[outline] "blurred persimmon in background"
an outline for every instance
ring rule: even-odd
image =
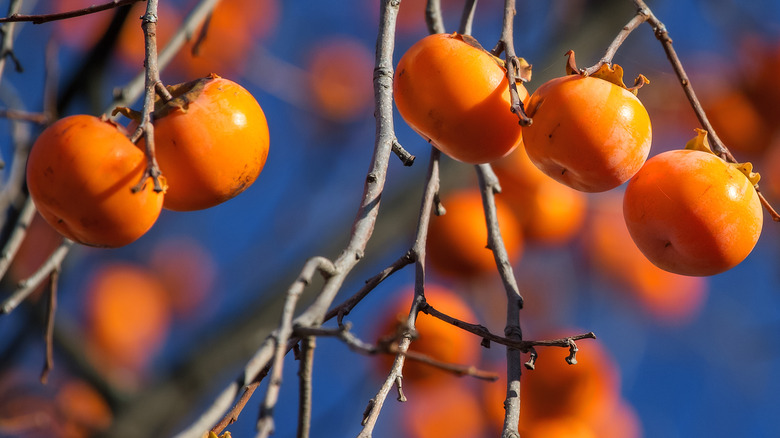
[[[374,56],[371,50],[357,38],[345,36],[333,36],[315,43],[308,58],[309,83],[316,108],[321,115],[336,122],[348,122],[372,113],[370,108],[373,103],[373,78]]]
[[[63,437],[72,438],[86,438],[107,430],[113,420],[113,415],[107,402],[97,390],[89,384],[81,380],[71,379],[62,384],[56,396],[56,403],[64,430]]]
[[[402,419],[401,423],[406,432],[403,436],[410,438],[475,438],[484,436],[486,423],[485,414],[479,395],[466,384],[468,380],[459,379],[437,389],[422,392],[411,397],[401,407],[400,414]]]
[[[201,244],[197,240],[184,236],[164,238],[155,244],[150,253],[150,266],[165,287],[172,310],[176,316],[185,317],[192,317],[200,310],[212,289],[217,273],[216,264],[212,254]]]
[[[562,184],[547,176],[531,162],[522,145],[507,156],[492,165],[499,179],[502,190],[501,197],[510,207],[521,225],[526,242],[544,245],[559,245],[570,241],[581,229],[585,219],[587,207],[587,195]]]
[[[164,284],[152,271],[145,267],[127,262],[113,262],[100,265],[90,278],[85,297],[87,329],[86,334],[89,349],[97,363],[102,365],[109,377],[117,377],[118,383],[132,384],[142,376],[144,369],[159,350],[166,338],[170,327],[171,310]]]
[[[415,327],[418,337],[411,342],[410,351],[421,353],[443,363],[462,365],[474,365],[479,363],[481,355],[480,338],[430,315],[420,312],[417,318]],[[409,287],[397,291],[397,295],[391,303],[385,307],[378,323],[377,336],[380,340],[395,337],[403,327],[408,317],[413,297],[413,288]],[[469,304],[456,293],[442,286],[431,284],[425,286],[426,301],[437,310],[452,317],[475,324],[477,319]],[[407,358],[404,363],[403,373],[404,381],[416,386],[439,386],[453,375],[448,372],[427,364]],[[380,354],[378,371],[381,376],[389,372],[395,359],[394,354]]]
[[[696,316],[706,300],[707,292],[707,282],[705,278],[679,275],[662,270],[651,263],[634,244],[629,233],[622,215],[622,199],[618,193],[609,193],[592,198],[589,221],[586,226],[584,247],[586,254],[596,271],[605,279],[612,282],[615,287],[624,292],[645,312],[659,323],[672,324],[681,324],[689,321]]]
[[[497,275],[495,259],[492,251],[487,248],[488,234],[480,190],[468,188],[450,192],[442,196],[442,204],[446,210],[446,214],[432,217],[430,224],[426,251],[432,268],[438,272],[453,278],[466,278],[482,276],[490,274]],[[511,263],[517,262],[520,258],[523,247],[523,239],[522,232],[509,207],[500,196],[495,197],[499,228]]]

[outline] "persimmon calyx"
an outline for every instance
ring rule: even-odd
[[[624,73],[623,69],[620,65],[607,63],[602,61],[599,65],[598,69],[594,72],[589,74],[584,70],[577,68],[575,60],[575,55],[573,50],[569,50],[566,54],[568,58],[566,66],[566,71],[567,75],[578,74],[584,76],[589,76],[605,80],[631,92],[632,94],[637,95],[639,89],[643,86],[650,83],[649,79],[640,73],[634,81],[634,85],[629,87],[623,82]]]
[[[699,128],[694,128],[697,135],[686,143],[685,149],[690,150],[696,150],[718,156],[711,148],[708,138],[708,134],[706,130]],[[756,172],[753,172],[753,166],[751,162],[737,163],[732,163],[728,162],[726,163],[742,173],[750,181],[753,186],[757,185],[760,179],[760,174]]]

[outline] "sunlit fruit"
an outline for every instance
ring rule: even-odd
[[[421,353],[441,362],[460,365],[474,365],[479,362],[481,352],[480,339],[474,335],[430,315],[419,312],[415,327],[418,336],[411,344],[410,351]],[[477,319],[469,305],[456,293],[440,286],[430,284],[425,287],[426,301],[440,312],[461,320],[474,323]],[[407,321],[413,297],[412,288],[407,288],[399,291],[398,297],[382,311],[382,316],[378,326],[379,338],[395,337]],[[407,359],[404,364],[403,373],[404,381],[417,385],[436,385],[446,381],[452,374],[423,362]],[[382,366],[378,368],[385,374],[391,369],[395,356],[390,354],[381,354],[380,358]]]
[[[487,248],[488,240],[488,232],[481,194],[477,189],[462,189],[442,196],[442,202],[447,214],[433,217],[430,224],[426,249],[431,266],[439,273],[456,278],[473,277],[498,272],[493,252]],[[503,242],[511,263],[519,260],[523,247],[522,233],[510,209],[499,195],[495,199],[498,223]]]
[[[394,99],[400,114],[412,128],[444,153],[457,160],[472,164],[492,162],[508,154],[521,142],[522,134],[518,116],[510,111],[511,102],[509,89],[505,71],[489,53],[479,47],[475,47],[473,38],[457,34],[435,34],[426,37],[414,44],[401,58],[396,69],[394,84]],[[522,102],[528,94],[521,83],[516,86]]]
[[[59,120],[42,132],[31,149],[27,165],[27,184],[33,200],[42,217],[54,228],[67,238],[86,245],[102,247],[119,247],[133,242],[149,230],[158,218],[163,204],[164,193],[155,191],[150,178],[139,192],[133,192],[132,188],[140,182],[146,168],[146,158],[142,150],[136,147],[114,123],[90,115],[74,115]]]
[[[623,207],[626,224],[633,240],[646,257],[657,266],[665,270],[685,275],[707,276],[723,272],[734,267],[748,256],[756,244],[761,233],[763,217],[761,204],[751,180],[735,166],[728,164],[710,152],[693,149],[666,151],[650,159],[626,187]],[[688,144],[706,139],[706,133],[700,130],[698,137]]]
[[[213,75],[187,83],[169,87],[174,98],[156,112],[154,125],[156,156],[161,170],[169,185],[164,204],[164,208],[180,211],[189,211],[209,208],[233,198],[248,188],[256,179],[265,165],[269,148],[269,134],[267,121],[264,112],[253,96],[236,82]],[[145,143],[142,138],[138,145],[143,148]]]
[[[601,192],[617,187],[633,176],[640,168],[648,156],[651,144],[651,126],[648,113],[640,101],[632,92],[610,81],[596,77],[572,74],[553,79],[540,86],[530,97],[526,106],[526,112],[533,120],[532,125],[524,128],[524,144],[529,157],[547,175],[575,189],[587,192]]]

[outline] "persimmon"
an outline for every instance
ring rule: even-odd
[[[638,171],[649,155],[652,134],[649,114],[636,96],[622,85],[622,69],[616,64],[611,71],[605,65],[599,77],[576,74],[555,78],[541,85],[531,96],[526,105],[526,112],[533,120],[532,124],[524,129],[524,144],[529,157],[537,167],[554,179],[578,190],[589,192],[601,192],[617,187],[629,179]]]
[[[462,189],[445,195],[441,198],[447,214],[432,218],[429,228],[426,251],[432,267],[439,273],[455,278],[474,277],[497,271],[493,253],[487,246],[488,231],[480,192],[475,189]],[[501,198],[497,196],[496,201],[497,218],[503,241],[511,262],[514,262],[520,258],[523,247],[523,239],[522,232],[511,210]]]
[[[517,116],[510,111],[511,103],[509,88],[505,70],[497,59],[480,47],[473,38],[455,33],[429,35],[411,46],[399,61],[394,78],[394,98],[399,112],[408,125],[442,152],[459,161],[474,164],[492,162],[510,153],[521,141],[522,133]],[[517,89],[521,102],[527,98],[527,92],[522,84],[518,82]]]
[[[171,320],[171,311],[164,285],[151,271],[141,266],[127,262],[114,262],[100,266],[90,279],[86,289],[86,306],[87,338],[97,361],[103,364],[110,370],[124,370],[134,374],[142,371],[152,357],[159,349],[167,336]]]
[[[87,437],[92,436],[99,432],[103,432],[110,426],[113,419],[113,415],[107,401],[103,397],[96,389],[84,381],[74,379],[65,382],[58,391],[56,398],[56,404],[65,430],[64,437]]]
[[[685,276],[666,271],[656,266],[647,259],[634,243],[623,218],[622,195],[617,193],[611,193],[594,199],[588,222],[584,247],[595,270],[630,298],[631,302],[636,304],[657,322],[676,325],[690,321],[703,306],[707,296],[707,283],[704,278]]]
[[[162,192],[155,192],[150,180],[135,194],[132,189],[142,179],[146,166],[146,156],[126,136],[122,129],[110,121],[87,115],[74,115],[59,120],[43,131],[31,149],[27,165],[27,183],[30,194],[41,216],[55,229],[67,238],[86,245],[102,247],[119,247],[135,241],[150,229],[160,215],[164,196]]]
[[[518,147],[508,156],[496,162],[494,166],[502,187],[502,198],[509,205],[521,224],[523,237],[526,241],[544,245],[559,245],[571,240],[582,227],[585,219],[587,200],[584,194],[558,182],[547,176],[532,164],[523,147]]]
[[[418,336],[411,344],[410,351],[421,353],[441,362],[462,365],[475,364],[479,362],[481,353],[480,340],[472,334],[427,314],[419,312],[415,328]],[[467,302],[453,291],[438,285],[430,284],[425,287],[426,301],[437,310],[455,318],[470,322],[476,321],[476,316]],[[378,334],[381,339],[397,335],[399,327],[407,320],[411,306],[413,293],[412,288],[406,288],[399,291],[399,296],[384,310],[378,326]],[[404,364],[403,375],[405,382],[410,382],[416,385],[437,385],[447,381],[448,373],[425,363],[407,359]],[[379,356],[381,365],[380,369],[384,374],[391,368],[395,355],[383,354]]]
[[[165,286],[171,307],[176,316],[183,317],[202,317],[203,305],[207,300],[217,276],[217,269],[213,254],[202,244],[195,239],[182,236],[169,237],[157,242],[150,252],[149,260],[151,269]]]
[[[214,206],[233,198],[249,187],[256,179],[265,165],[269,148],[269,130],[264,112],[251,93],[238,84],[215,74],[190,82],[168,87],[174,98],[155,111],[154,132],[156,155],[160,168],[168,183],[164,207],[171,210],[182,211],[200,210]],[[142,138],[138,146],[143,149],[145,144]]]
[[[740,172],[736,166],[730,165],[709,151],[704,130],[698,130],[698,136],[689,142],[686,149],[668,151],[652,157],[634,177],[626,188],[623,205],[624,218],[632,238],[644,255],[657,266],[665,270],[683,275],[704,276],[718,274],[734,267],[748,256],[756,244],[761,233],[763,218],[761,205],[753,183],[743,171],[749,172],[752,166]]]

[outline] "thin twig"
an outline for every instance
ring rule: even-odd
[[[430,162],[427,173],[425,188],[422,199],[415,240],[411,250],[410,250],[407,257],[415,262],[415,294],[406,323],[406,329],[404,335],[397,344],[396,357],[390,372],[375,397],[371,399],[371,408],[364,417],[362,424],[363,428],[359,434],[359,438],[367,438],[371,436],[381,410],[388,395],[394,386],[398,386],[402,378],[403,365],[407,355],[414,354],[408,351],[411,341],[410,332],[414,330],[418,310],[425,304],[424,290],[425,268],[425,248],[430,219],[439,190],[439,162],[441,154],[437,148],[431,148]]]
[[[716,133],[695,93],[690,81],[672,44],[672,40],[665,26],[653,13],[643,0],[633,0],[638,10],[637,15],[644,15],[648,24],[652,27],[656,38],[660,41],[665,52],[695,113],[703,129],[707,131],[712,149],[718,156],[730,163],[737,163],[737,161]],[[774,221],[780,222],[780,214],[770,205],[761,192],[756,190],[762,205],[769,213]]]
[[[509,339],[517,341],[523,341],[519,312],[523,305],[523,299],[520,294],[500,231],[497,215],[494,196],[497,191],[498,179],[489,164],[476,165],[477,173],[482,194],[483,204],[488,232],[488,246],[493,252],[495,261],[506,292],[507,302],[507,311],[505,331],[505,336]],[[505,409],[505,419],[502,434],[502,438],[519,437],[518,429],[520,402],[520,380],[522,372],[522,363],[519,349],[507,347],[507,395],[504,403]],[[511,0],[506,1],[511,4]]]
[[[319,271],[326,279],[338,274],[337,269],[330,260],[323,257],[314,257],[306,263],[297,281],[293,283],[287,292],[280,323],[274,342],[276,347],[271,368],[271,378],[265,399],[261,406],[260,416],[257,425],[258,437],[266,437],[274,432],[273,410],[278,399],[282,381],[283,362],[287,351],[287,344],[293,332],[293,318],[298,299],[303,291],[311,282],[315,274]]]
[[[440,0],[427,0],[425,14],[425,18],[426,24],[430,33],[441,33],[445,32],[445,28],[443,22]]]
[[[23,206],[16,223],[4,247],[0,253],[0,279],[3,278],[8,270],[26,235],[31,222],[35,215],[36,209],[31,198],[28,197]]]
[[[41,125],[48,124],[51,120],[47,115],[43,113],[31,112],[14,109],[0,109],[0,118],[3,118],[11,120],[30,122]]]
[[[0,308],[0,314],[6,314],[12,311],[26,298],[56,269],[60,269],[61,264],[67,254],[73,243],[70,239],[64,239],[60,245],[49,257],[39,269],[26,279],[19,282],[17,290],[3,302]]]
[[[54,354],[53,350],[54,338],[54,325],[57,306],[57,301],[59,274],[60,268],[55,268],[49,277],[49,292],[46,313],[46,321],[45,338],[46,350],[44,367],[41,374],[40,379],[43,384],[47,383],[49,374],[54,369]]]
[[[621,30],[616,37],[608,47],[603,57],[594,65],[581,71],[582,75],[587,76],[591,75],[597,71],[603,65],[611,65],[614,56],[618,49],[623,43],[630,33],[634,31],[638,26],[647,21],[648,16],[639,11]]]
[[[146,0],[114,0],[105,4],[95,5],[80,9],[58,13],[35,15],[23,15],[16,13],[9,13],[9,16],[0,18],[0,23],[31,22],[34,24],[40,24],[48,22],[67,19],[95,13]]]
[[[518,72],[521,68],[520,61],[515,52],[513,40],[513,20],[516,13],[515,6],[515,0],[505,0],[503,23],[501,37],[496,49],[494,49],[494,54],[504,52],[506,63],[506,75],[510,92],[511,104],[510,111],[517,115],[521,126],[528,126],[532,124],[532,119],[526,115],[523,102],[519,97],[517,89]]]
[[[471,35],[473,21],[477,3],[477,0],[466,0],[461,18],[461,21],[459,27],[459,33],[467,35]]]
[[[161,172],[155,156],[153,115],[156,91],[161,81],[157,61],[157,41],[156,37],[158,17],[157,12],[157,0],[148,0],[146,12],[142,18],[142,28],[144,33],[145,49],[145,91],[141,119],[138,127],[131,140],[136,141],[139,133],[143,133],[145,144],[146,168],[139,182],[132,188],[133,192],[142,191],[151,177],[153,184],[153,190],[158,193],[165,190],[160,180]]]
[[[16,57],[13,50],[15,27],[15,23],[9,23],[0,27],[0,33],[2,33],[2,40],[0,43],[0,78],[3,75],[7,59],[10,58],[15,64],[16,69],[19,73],[23,70],[19,61]],[[18,13],[21,7],[22,1],[20,0],[11,0],[8,9],[8,14],[11,15]]]
[[[301,352],[299,372],[299,406],[298,419],[297,438],[307,438],[310,436],[312,404],[312,382],[313,360],[314,351],[316,344],[316,336],[305,336],[301,342]]]

